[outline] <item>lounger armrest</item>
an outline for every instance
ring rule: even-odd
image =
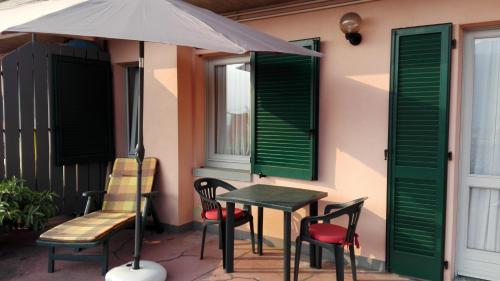
[[[153,198],[158,196],[159,195],[159,191],[154,191],[145,193],[140,194],[143,196],[141,197],[149,198]]]
[[[95,198],[99,196],[99,197],[104,195],[105,193],[106,195],[106,190],[95,190],[91,191],[86,191],[82,193],[82,197],[87,199],[84,211],[84,215],[86,215],[90,213],[92,211],[93,207],[96,207],[97,205]]]
[[[90,197],[96,195],[102,195],[107,193],[107,191],[105,190],[96,190],[92,191],[86,191],[82,193],[82,197]]]

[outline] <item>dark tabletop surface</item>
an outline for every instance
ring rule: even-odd
[[[315,191],[311,190],[269,185],[257,184],[225,193],[217,196],[216,199],[222,201],[252,205],[262,207],[282,210],[288,212],[292,212],[320,199],[327,196],[326,192]]]

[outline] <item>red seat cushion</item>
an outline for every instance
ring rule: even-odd
[[[346,245],[350,244],[344,241],[346,235],[347,229],[341,226],[333,224],[326,224],[322,223],[320,224],[313,224],[309,226],[309,233],[312,238],[319,241],[327,243],[336,244],[342,244]],[[354,241],[357,247],[359,247],[358,239],[358,235],[355,233]]]
[[[217,209],[213,209],[202,213],[202,217],[209,220],[217,220]],[[244,211],[238,208],[235,208],[234,213],[234,218],[237,219],[243,216],[244,215]],[[225,219],[227,214],[226,209],[227,208],[222,208],[222,219]]]

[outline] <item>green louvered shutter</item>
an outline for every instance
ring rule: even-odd
[[[252,159],[253,172],[262,175],[313,180],[317,179],[317,172],[318,84],[318,58],[294,55],[255,54],[253,58],[254,100],[254,121]],[[314,39],[293,42],[304,47],[319,51],[319,39]]]
[[[392,54],[390,112],[389,202],[388,245],[388,259],[390,272],[431,280],[442,280],[444,241],[447,156],[450,59],[451,24],[438,25],[392,30]]]

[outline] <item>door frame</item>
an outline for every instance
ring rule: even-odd
[[[495,29],[479,30],[474,30],[464,31],[463,49],[462,56],[462,91],[460,108],[461,112],[460,125],[460,147],[459,168],[458,197],[456,226],[457,236],[455,244],[456,253],[455,268],[455,275],[463,275],[477,278],[488,279],[492,276],[482,274],[464,269],[465,257],[467,250],[468,215],[469,207],[469,185],[467,179],[470,169],[470,150],[471,138],[473,91],[474,83],[474,53],[470,53],[475,49],[473,47],[474,39],[496,37],[500,37],[500,26]],[[483,182],[482,187],[488,187],[487,179],[493,176],[484,176],[476,175],[475,177]],[[500,176],[495,178],[500,180]],[[484,253],[484,255],[489,255],[489,253]]]

